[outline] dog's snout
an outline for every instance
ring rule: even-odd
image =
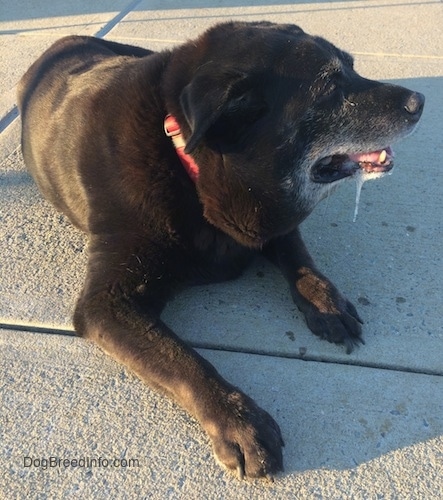
[[[409,119],[413,119],[418,120],[422,113],[424,105],[425,99],[424,95],[418,92],[412,92],[408,97],[404,105],[404,109],[407,113],[409,115]]]

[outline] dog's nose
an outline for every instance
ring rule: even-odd
[[[424,95],[418,92],[412,92],[408,97],[404,105],[404,110],[410,115],[409,118],[410,119],[418,120],[422,113],[424,105],[425,99]]]

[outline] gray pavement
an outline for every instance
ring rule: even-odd
[[[424,498],[443,498],[443,401],[442,256],[443,184],[441,180],[443,85],[443,3],[429,0],[274,2],[186,0],[179,5],[168,0],[18,1],[0,4],[0,465],[0,498],[238,498]],[[71,317],[75,298],[81,287],[86,257],[85,238],[42,199],[24,167],[19,148],[19,122],[15,107],[15,85],[28,66],[51,43],[65,34],[89,34],[160,50],[195,36],[213,23],[227,19],[262,20],[297,23],[312,34],[320,34],[356,56],[356,69],[368,77],[392,81],[425,93],[427,100],[421,124],[415,134],[396,147],[397,166],[391,176],[364,185],[358,219],[352,223],[356,185],[349,183],[320,205],[301,229],[318,265],[357,306],[364,319],[365,345],[349,356],[340,348],[312,337],[289,297],[285,282],[271,266],[260,260],[238,281],[184,291],[168,306],[164,319],[216,366],[221,373],[256,399],[281,425],[285,441],[285,472],[271,484],[256,481],[240,482],[215,464],[208,441],[195,421],[169,401],[158,396],[95,347],[73,336]],[[49,464],[41,460],[52,457],[70,461]]]

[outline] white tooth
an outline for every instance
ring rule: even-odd
[[[378,161],[380,164],[384,163],[387,157],[387,153],[386,150],[384,150],[380,153]]]

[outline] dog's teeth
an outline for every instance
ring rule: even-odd
[[[387,157],[387,153],[386,150],[383,150],[380,154],[378,160],[378,161],[380,164],[384,163]]]

